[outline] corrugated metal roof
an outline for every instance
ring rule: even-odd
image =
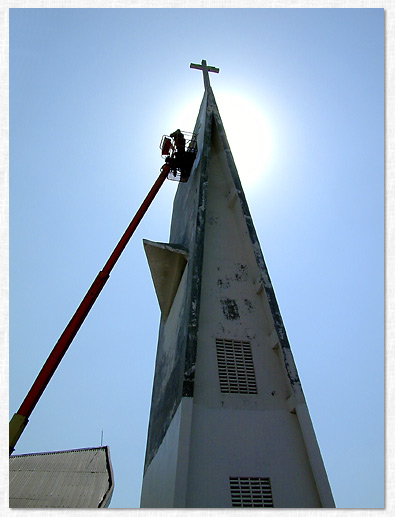
[[[10,457],[9,504],[10,508],[90,508],[105,507],[109,505],[114,487],[112,469],[108,447],[98,447],[85,449],[17,455]]]

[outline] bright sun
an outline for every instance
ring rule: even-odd
[[[244,189],[248,189],[260,182],[263,178],[273,157],[273,132],[262,108],[251,100],[242,95],[229,92],[222,92],[216,96],[216,100],[237,169]],[[196,101],[189,101],[177,114],[177,126],[185,130],[192,130],[197,116]]]
[[[218,106],[232,153],[243,187],[249,187],[256,184],[262,180],[272,158],[273,150],[272,131],[263,111],[257,104],[245,97],[234,93],[222,93],[217,100]]]

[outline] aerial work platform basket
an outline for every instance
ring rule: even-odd
[[[166,164],[168,164],[170,168],[167,178],[174,181],[186,182],[190,176],[191,170],[197,154],[197,142],[195,134],[177,129],[172,134],[163,136],[160,143],[161,154],[165,159]]]

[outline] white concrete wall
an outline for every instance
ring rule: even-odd
[[[169,378],[173,371],[174,365],[177,359],[175,355],[176,351],[174,344],[176,340],[176,336],[180,326],[181,307],[184,302],[184,296],[188,271],[188,263],[185,268],[171,308],[168,317],[164,323],[163,332],[163,340],[162,349],[165,356],[166,354],[166,361],[163,362],[163,368],[161,372],[161,377],[155,381],[157,382],[161,382],[160,389],[162,391],[169,380]]]
[[[187,469],[187,462],[189,447],[189,437],[192,409],[192,399],[182,399],[157,453],[151,462],[144,475],[141,498],[141,506],[150,508],[157,507],[162,508],[178,506],[185,507],[185,500]],[[185,291],[188,268],[188,264],[185,269],[167,319],[164,325],[163,351],[167,358],[165,363],[167,370],[163,367],[161,378],[156,380],[161,382],[161,390],[169,380],[176,359],[174,345],[179,327],[179,320]]]
[[[231,507],[229,476],[248,476],[271,477],[274,507],[317,507],[321,505],[297,415],[290,412],[287,399],[292,393],[285,370],[278,355],[273,349],[278,341],[264,293],[257,294],[257,285],[261,272],[257,266],[244,218],[237,199],[233,196],[234,188],[218,139],[214,139],[210,161],[208,200],[205,235],[205,248],[197,356],[188,481],[187,507]],[[216,353],[216,338],[250,341],[252,350],[258,391],[258,395],[227,394],[220,391]],[[223,300],[231,300],[237,307],[236,313],[226,316],[223,309]]]
[[[275,508],[293,508],[319,507],[320,503],[302,439],[296,416],[283,410],[270,410],[264,411],[236,409],[208,408],[195,402],[193,410],[190,460],[188,482],[187,507],[218,508],[231,507],[229,476],[270,477]]]
[[[146,472],[144,477],[140,504],[141,508],[161,508],[186,507],[186,489],[188,462],[192,406],[192,398],[183,398],[171,423],[155,457],[150,464]]]

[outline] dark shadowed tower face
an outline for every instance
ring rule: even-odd
[[[208,77],[209,68],[203,60],[201,65],[190,65],[203,70],[205,91],[194,131],[197,135],[198,151],[189,181],[179,185],[174,202],[169,244],[143,241],[161,309],[161,315],[141,501],[141,507],[217,508],[236,507],[334,507],[334,502],[277,302]]]

